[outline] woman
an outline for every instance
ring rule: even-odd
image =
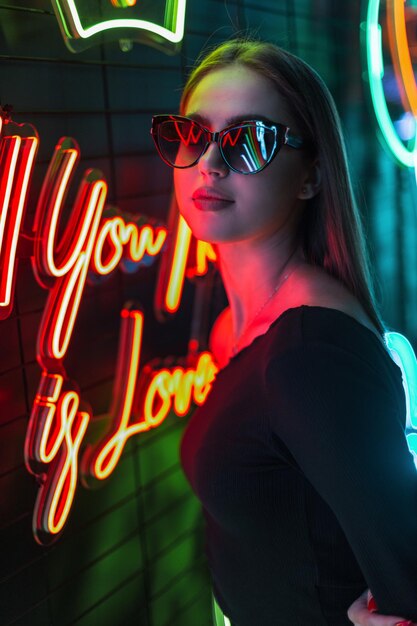
[[[223,44],[206,57],[189,77],[181,102],[181,115],[154,116],[152,133],[160,155],[173,168],[178,208],[197,238],[214,244],[229,303],[212,330],[211,345],[221,369],[205,404],[192,416],[182,441],[183,468],[202,503],[206,520],[207,552],[216,601],[233,626],[343,626],[351,624],[346,614],[353,601],[369,586],[381,613],[417,620],[417,484],[414,465],[404,437],[405,405],[400,371],[390,357],[383,340],[384,328],[374,304],[359,217],[353,201],[338,118],[331,96],[318,75],[301,60],[269,43],[237,40]],[[353,607],[349,617],[380,626],[399,622],[401,617],[384,618],[363,610],[364,595]]]

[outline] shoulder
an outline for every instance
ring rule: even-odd
[[[397,382],[400,371],[391,356],[383,337],[367,314],[360,302],[341,282],[326,273],[323,269],[306,265],[298,274],[293,285],[294,292],[298,294],[293,296],[291,306],[294,310],[293,315],[286,315],[284,322],[276,327],[268,347],[268,364],[281,362],[285,374],[299,381],[301,372],[313,378],[317,375],[320,379],[315,383],[319,389],[319,381],[336,381],[345,388],[346,382],[351,377],[367,380],[378,379],[376,386],[394,376]]]
[[[318,411],[329,405],[343,413],[346,407],[354,406],[357,411],[356,399],[363,408],[377,405],[381,408],[380,402],[393,406],[403,393],[401,372],[391,357],[382,338],[370,323],[362,323],[362,317],[353,306],[342,306],[340,301],[329,301],[325,307],[320,299],[319,304],[303,304],[286,312],[274,327],[264,348],[262,367],[267,396],[286,403],[288,409],[292,403],[307,403],[311,408],[316,407]]]
[[[302,334],[304,341],[308,342],[310,338],[316,343],[321,341],[325,343],[357,350],[364,354],[368,352],[369,358],[376,358],[381,355],[381,347],[388,356],[389,352],[383,336],[373,322],[356,296],[350,292],[348,288],[338,280],[330,275],[322,268],[304,264],[297,272],[289,293],[290,307],[301,307],[299,319],[302,324]]]
[[[322,268],[304,264],[298,271],[293,282],[292,287],[291,299],[293,303],[291,306],[300,306],[304,305],[312,307],[320,307],[327,309],[339,311],[349,316],[372,332],[383,342],[380,334],[370,318],[357,298],[339,281],[335,278],[331,276]]]
[[[339,281],[325,272],[323,268],[312,266],[306,263],[301,265],[292,274],[282,292],[283,297],[275,302],[271,308],[269,320],[260,329],[260,334],[262,334],[289,309],[301,309],[301,307],[311,307],[309,313],[317,319],[319,314],[318,309],[322,309],[322,319],[327,313],[330,317],[332,311],[338,311],[348,316],[373,333],[383,346],[386,347],[382,337],[356,297]],[[233,340],[233,331],[230,307],[226,307],[220,314],[216,320],[211,331],[209,342],[209,346],[220,368],[229,361]],[[291,321],[287,318],[288,324],[294,321],[294,316],[291,316]],[[339,316],[339,323],[343,325],[343,318]],[[344,319],[345,325],[349,323],[349,319]],[[336,319],[334,315],[333,320],[336,325]]]

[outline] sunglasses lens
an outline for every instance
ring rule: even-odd
[[[172,117],[174,118],[162,121],[158,126],[157,137],[158,147],[163,158],[166,161],[171,165],[177,167],[188,167],[193,164],[198,160],[202,153],[206,144],[204,132],[199,125],[190,120]]]
[[[235,170],[241,173],[248,174],[257,172],[265,166],[270,160],[278,141],[277,130],[275,127],[270,128],[266,126],[261,122],[255,122],[244,126],[231,129],[223,135],[222,142],[222,150],[225,158],[229,165]]]

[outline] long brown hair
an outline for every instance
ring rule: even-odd
[[[302,60],[289,52],[270,43],[245,39],[235,39],[221,44],[201,59],[190,75],[183,91],[179,109],[184,113],[189,98],[197,84],[211,71],[234,64],[246,66],[270,80],[285,100],[311,152],[311,156],[317,158],[320,164],[322,181],[319,193],[307,202],[300,224],[300,238],[307,261],[314,265],[323,267],[327,273],[341,281],[357,298],[380,333],[384,334],[384,327],[376,305],[362,223],[353,194],[339,116],[333,99],[327,87],[315,70]]]

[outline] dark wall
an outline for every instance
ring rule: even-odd
[[[287,47],[313,65],[323,76],[337,100],[345,128],[355,187],[366,224],[386,322],[416,340],[415,306],[417,293],[416,276],[415,181],[407,170],[401,170],[380,147],[364,91],[359,44],[360,2],[338,3],[325,0],[248,1],[188,0],[186,32],[181,53],[171,57],[144,45],[135,44],[130,52],[122,52],[118,42],[97,46],[76,55],[66,49],[49,0],[0,0],[0,102],[13,104],[15,121],[33,123],[41,139],[24,229],[30,231],[39,190],[55,144],[63,134],[77,138],[83,154],[76,179],[89,167],[100,168],[109,183],[109,202],[127,211],[166,220],[172,189],[171,173],[157,158],[149,136],[151,114],[176,111],[185,75],[203,46],[249,31]],[[202,547],[202,525],[199,509],[178,464],[178,444],[186,420],[171,415],[160,428],[131,439],[113,476],[99,490],[78,489],[67,528],[57,543],[46,548],[35,544],[30,523],[38,486],[23,464],[24,437],[41,372],[36,359],[36,335],[47,294],[34,280],[28,257],[19,263],[14,310],[10,318],[0,323],[0,537],[0,623],[6,625],[76,625],[206,626],[210,625],[210,589]],[[125,301],[134,297],[146,311],[146,329],[142,360],[186,353],[194,287],[187,285],[181,312],[163,326],[153,318],[152,303],[157,269],[156,265],[129,276],[116,270],[107,281],[86,289],[66,365],[69,376],[78,382],[83,398],[90,403],[96,416],[107,412],[110,403],[119,329],[119,313]]]

